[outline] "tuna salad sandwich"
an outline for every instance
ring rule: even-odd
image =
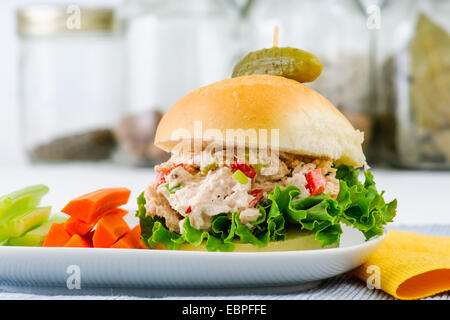
[[[158,175],[138,198],[141,238],[149,248],[183,250],[229,251],[278,251],[315,249],[335,247],[339,245],[343,224],[361,230],[367,240],[383,234],[385,224],[393,220],[396,210],[396,200],[386,203],[381,192],[377,191],[373,177],[368,168],[362,149],[363,133],[354,129],[350,123],[328,100],[306,85],[284,77],[271,75],[248,75],[224,80],[192,91],[177,102],[164,116],[158,126],[155,139],[156,146],[171,153],[170,160],[154,167]]]

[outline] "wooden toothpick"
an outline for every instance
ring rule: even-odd
[[[274,27],[273,34],[273,47],[278,47],[279,30],[279,28],[276,24]]]

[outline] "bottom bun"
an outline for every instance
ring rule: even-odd
[[[319,241],[315,240],[315,232],[292,230],[287,232],[285,240],[279,241],[271,241],[266,247],[259,248],[249,243],[241,243],[237,240],[232,242],[236,245],[233,252],[264,252],[287,251],[312,250],[331,248],[337,248],[338,244],[322,247]],[[206,248],[205,241],[201,245],[197,246],[187,243],[182,244],[177,250],[190,251],[207,251]]]

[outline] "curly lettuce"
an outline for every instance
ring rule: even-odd
[[[396,199],[386,204],[383,196],[384,192],[378,193],[371,171],[364,171],[365,180],[364,184],[358,181],[357,176],[358,170],[347,166],[340,166],[337,171],[336,178],[340,180],[341,186],[341,190],[338,197],[342,202],[342,215],[340,220],[347,225],[352,226],[361,231],[365,236],[367,240],[375,236],[383,235],[384,225],[392,221],[396,214],[397,203]]]
[[[290,185],[283,188],[277,185],[272,193],[269,193],[267,198],[259,203],[256,207],[261,214],[257,221],[251,223],[254,228],[249,228],[240,222],[239,213],[223,213],[212,217],[210,231],[200,231],[192,227],[189,221],[189,216],[185,218],[183,225],[184,234],[178,234],[169,230],[165,224],[164,218],[146,216],[144,194],[139,195],[138,202],[139,208],[136,215],[140,218],[142,240],[152,249],[159,243],[168,249],[176,249],[185,242],[197,246],[205,243],[206,250],[228,252],[234,250],[236,242],[249,243],[261,248],[267,246],[270,241],[282,241],[286,238],[286,226],[295,226],[300,231],[305,230],[315,232],[315,239],[321,243],[322,247],[339,244],[342,232],[341,223],[351,226],[361,231],[367,240],[373,237],[382,235],[386,224],[393,221],[396,214],[397,200],[386,203],[383,197],[384,192],[378,193],[371,171],[364,171],[365,181],[359,182],[360,170],[344,165],[337,167],[336,177],[340,182],[340,191],[336,199],[327,194],[321,194],[304,198],[297,198],[301,193],[300,189],[294,185]]]

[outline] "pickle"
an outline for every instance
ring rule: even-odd
[[[319,59],[311,53],[296,48],[288,47],[274,47],[272,48],[262,49],[257,51],[251,52],[237,63],[233,70],[232,77],[245,76],[243,75],[265,74],[282,76],[303,83],[308,82],[312,82],[319,77],[322,71],[323,67]]]

